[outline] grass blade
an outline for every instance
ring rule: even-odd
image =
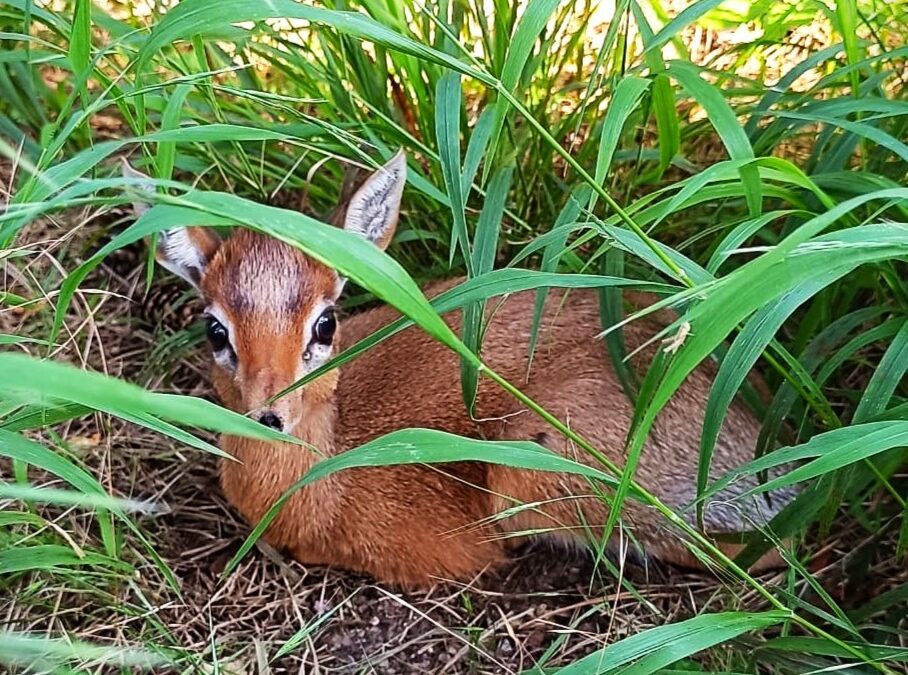
[[[759,630],[782,622],[790,617],[789,613],[778,611],[759,613],[731,612],[701,615],[678,623],[655,627],[621,640],[556,671],[557,675],[587,675],[619,672],[629,675],[648,675],[691,655],[749,632]]]
[[[501,89],[513,96],[524,68],[532,50],[534,44],[559,4],[559,0],[529,0],[510,41],[500,80]],[[509,103],[500,90],[495,106],[491,132],[491,142],[488,154],[488,160],[485,164],[483,184],[490,171],[497,151]]]

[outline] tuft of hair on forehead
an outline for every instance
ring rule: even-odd
[[[306,312],[309,306],[326,298],[334,300],[337,276],[334,271],[295,248],[270,236],[248,230],[238,230],[225,242],[209,265],[202,283],[202,290],[207,299],[221,304],[233,313],[265,313],[290,317]]]

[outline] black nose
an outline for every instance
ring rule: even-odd
[[[282,431],[282,421],[278,415],[271,411],[265,411],[259,418],[259,422],[265,426],[274,429],[278,431]]]

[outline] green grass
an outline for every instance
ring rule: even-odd
[[[80,262],[60,253],[61,266],[36,284],[52,301],[38,308],[31,336],[0,336],[5,352],[26,347],[32,356],[0,354],[0,454],[13,462],[13,482],[0,484],[0,496],[20,505],[0,526],[0,570],[65,584],[57,569],[75,564],[116,580],[129,573],[118,544],[125,530],[142,537],[130,514],[138,505],[111,498],[54,431],[59,423],[101,410],[205,451],[216,450],[187,427],[264,435],[264,428],[196,399],[144,392],[127,384],[38,361],[54,351],[23,339],[85,343],[89,331],[73,335],[66,319],[90,270],[115,249],[175,225],[248,226],[279,237],[337,268],[368,295],[395,305],[405,318],[337,357],[309,379],[338,366],[406,325],[416,324],[461,356],[464,405],[472,407],[478,378],[490,378],[603,463],[598,471],[544,455],[529,443],[507,447],[408,429],[322,463],[299,485],[345,467],[398,461],[382,444],[410,443],[422,462],[491,458],[506,449],[509,463],[544,470],[579,470],[613,489],[618,502],[633,494],[685,529],[679,516],[634,483],[634,469],[655,417],[698,363],[714,357],[720,364],[708,405],[700,448],[699,503],[720,487],[707,481],[716,436],[733,395],[748,396],[747,372],[759,367],[772,389],[758,454],[741,472],[760,474],[795,457],[804,463],[761,487],[804,483],[802,495],[773,522],[773,538],[754,543],[734,562],[692,530],[701,555],[728,574],[734,588],[760,596],[767,611],[724,614],[712,611],[624,639],[557,672],[651,672],[716,662],[731,670],[790,672],[844,666],[855,672],[895,672],[905,664],[904,605],[908,590],[905,577],[865,606],[842,607],[806,567],[820,534],[844,520],[877,542],[894,570],[908,550],[906,262],[908,255],[908,106],[904,84],[908,6],[903,0],[842,0],[829,7],[811,2],[695,2],[674,18],[661,15],[660,3],[617,0],[618,15],[593,47],[594,4],[531,0],[516,10],[512,3],[322,2],[310,5],[286,0],[185,0],[167,13],[122,21],[81,0],[59,12],[14,0],[0,7],[0,147],[17,166],[13,195],[0,223],[3,265],[24,266],[32,254],[20,248],[21,230],[42,217],[86,206],[110,208],[129,202],[129,186],[108,158],[127,151],[161,186],[153,211]],[[482,306],[503,293],[549,287],[596,288],[601,295],[604,341],[637,411],[623,471],[481,361]],[[338,197],[346,160],[373,167],[403,146],[413,158],[402,229],[388,255],[313,218],[262,204],[280,194],[305,192],[313,214],[326,214]],[[687,335],[674,355],[661,354],[641,382],[624,365],[622,288],[649,288],[682,314],[669,333]],[[44,661],[72,665],[105,658],[138,663],[173,646],[165,642],[121,655],[9,633],[0,637],[0,654],[17,663],[37,649]],[[99,550],[78,555],[60,533],[44,532],[34,503],[71,503],[96,514]],[[726,27],[748,22],[763,38],[729,46],[713,60],[695,64],[688,57],[689,25]],[[772,85],[767,65],[790,31],[809,25],[830,27],[833,46],[790,61]],[[789,540],[787,583],[766,586],[742,570],[774,541]],[[418,282],[465,271],[470,280],[430,303],[420,294]],[[65,491],[47,492],[27,485],[27,467],[40,468],[65,481]],[[438,313],[456,307],[465,311],[464,334],[454,335]],[[97,120],[102,113],[119,120],[118,140],[100,139]],[[13,292],[0,295],[3,308],[42,302]],[[215,656],[174,652],[166,655],[190,665]],[[302,19],[299,30],[278,30],[269,19]]]

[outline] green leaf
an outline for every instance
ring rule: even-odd
[[[811,212],[796,210],[776,210],[764,214],[758,217],[745,220],[731,230],[716,248],[705,268],[714,275],[739,246],[761,229],[773,221],[791,216],[808,217],[812,216]]]
[[[46,346],[50,346],[50,343],[44,340],[23,336],[0,334],[0,345],[21,344],[25,343],[32,344],[37,344]]]
[[[459,249],[465,261],[468,275],[472,276],[472,257],[469,244],[469,236],[465,216],[465,205],[461,181],[460,150],[461,84],[459,75],[455,73],[448,73],[438,81],[436,89],[436,134],[438,142],[441,167],[454,221],[449,257],[449,264],[453,263],[454,257]]]
[[[680,149],[680,126],[675,95],[669,77],[663,73],[659,73],[654,79],[652,98],[652,106],[656,121],[659,140],[659,171],[653,178],[658,179],[679,153]]]
[[[714,449],[727,413],[732,404],[735,394],[760,356],[786,319],[800,306],[829,283],[830,279],[821,277],[799,286],[772,303],[760,309],[744,326],[725,355],[711,387],[705,411],[699,451],[697,483],[697,495],[702,495],[707,488]],[[699,502],[697,516],[702,528],[703,503]]]
[[[835,15],[838,20],[838,27],[844,43],[846,56],[849,64],[855,64],[861,61],[858,33],[858,10],[855,0],[838,0],[835,4]],[[860,76],[858,70],[851,70],[850,75],[852,90],[852,96],[859,96]]]
[[[69,49],[70,64],[80,86],[80,92],[84,105],[88,104],[86,83],[91,57],[91,0],[76,0],[73,17],[73,23],[70,40]]]
[[[521,75],[535,43],[553,13],[559,4],[559,0],[529,0],[508,46],[507,56],[502,69],[500,87],[511,94],[515,93]],[[499,92],[495,105],[491,134],[491,143],[483,175],[487,177],[496,154],[509,103],[507,99]]]
[[[139,534],[138,529],[132,521],[126,521],[122,514],[137,513],[145,515],[154,515],[167,512],[166,508],[158,505],[153,502],[114,497],[107,494],[99,494],[52,488],[46,488],[5,483],[0,482],[0,499],[5,499],[79,507],[94,510],[100,509],[116,513],[123,519],[134,533]]]
[[[490,272],[494,267],[498,244],[500,227],[506,204],[514,169],[514,165],[508,165],[496,171],[487,188],[485,200],[477,225],[473,250],[473,268],[474,276],[479,276]]]
[[[468,196],[480,164],[486,152],[492,129],[492,125],[494,121],[492,109],[487,107],[480,114],[474,126],[468,142],[461,179],[461,189],[464,196]]]
[[[820,638],[804,636],[784,636],[771,639],[759,646],[759,650],[791,652],[800,657],[805,654],[813,654],[852,659],[854,655],[846,649],[824,638]],[[895,647],[887,645],[856,643],[846,643],[859,649],[869,657],[880,662],[888,661],[905,663],[908,659],[908,652],[902,647]]]
[[[485,203],[478,221],[472,253],[473,259],[472,270],[474,275],[481,275],[490,272],[494,266],[498,243],[500,226],[505,207],[514,166],[507,166],[497,171],[490,182],[487,190]],[[464,311],[462,331],[464,344],[475,354],[480,355],[482,326],[484,315],[485,303],[479,302],[469,305]],[[474,363],[461,359],[461,385],[464,402],[469,413],[473,415],[479,378],[477,367]]]
[[[704,289],[706,298],[693,306],[683,317],[690,325],[690,335],[667,366],[650,396],[639,395],[643,408],[637,411],[629,439],[625,468],[603,536],[609,536],[616,523],[625,490],[633,479],[645,440],[657,415],[697,365],[717,348],[738,324],[759,308],[774,302],[780,295],[816,277],[826,277],[835,269],[837,276],[842,276],[865,262],[908,254],[908,231],[898,226],[867,226],[838,232],[827,241],[817,240],[816,247],[803,250],[799,255],[791,255],[795,248],[862,204],[876,198],[908,198],[908,189],[880,191],[851,199],[808,221],[772,249]],[[891,248],[878,240],[893,240]],[[850,240],[834,245],[835,238]]]
[[[697,68],[688,63],[674,62],[669,67],[670,73],[681,85],[703,108],[713,126],[725,145],[732,160],[744,160],[754,158],[754,153],[749,140],[733,111],[726,100],[716,88],[701,78]],[[745,190],[745,197],[752,217],[758,216],[762,210],[762,195],[759,175],[755,166],[744,164],[740,170],[742,183]]]
[[[832,116],[814,113],[808,114],[793,112],[779,112],[774,114],[781,118],[800,120],[810,124],[825,123],[842,129],[872,141],[878,145],[891,151],[904,161],[908,162],[908,144],[896,138],[882,130],[868,123],[858,122]]]
[[[877,365],[869,382],[865,388],[852,419],[852,423],[860,423],[880,414],[886,409],[896,389],[902,381],[908,368],[908,321],[905,321]]]
[[[107,495],[106,491],[96,479],[84,470],[55,452],[33,441],[12,432],[0,428],[0,455],[35,466],[64,480],[82,492],[96,494]]]
[[[648,675],[682,659],[752,631],[757,631],[782,622],[790,618],[791,614],[785,611],[770,611],[759,613],[729,612],[702,615],[676,623],[652,628],[623,639],[576,661],[570,665],[556,671],[556,675],[590,675],[602,673],[621,673],[625,675]]]
[[[648,41],[645,51],[648,52],[659,48],[678,34],[686,27],[723,2],[725,0],[699,0],[686,7],[673,19]]]
[[[566,202],[559,213],[548,234],[536,238],[536,242],[540,243],[545,238],[552,235],[552,241],[545,245],[541,267],[542,273],[553,273],[557,268],[559,260],[570,232],[573,228],[572,224],[579,216],[584,202],[588,202],[590,191],[588,187],[584,186],[569,194]],[[548,293],[548,288],[543,287],[537,292],[534,303],[534,313],[531,325],[528,349],[529,355],[527,376],[531,368],[538,340],[539,329],[545,303]],[[516,258],[511,264],[517,264]]]
[[[231,25],[244,22],[260,22],[270,19],[303,19],[318,25],[330,26],[344,34],[381,45],[471,76],[489,84],[490,78],[446,53],[431,48],[415,40],[403,36],[368,16],[357,12],[328,10],[289,0],[220,0],[214,4],[207,0],[184,0],[169,10],[155,26],[142,48],[137,59],[137,70],[142,73],[152,55],[179,40],[196,35],[205,36],[218,35]]]
[[[750,462],[728,473],[710,487],[702,498],[707,499],[739,477],[761,473],[775,467],[810,458],[815,459],[754,488],[741,497],[744,498],[801,482],[823,475],[893,448],[908,446],[908,421],[891,421],[871,422],[844,427],[816,435],[804,444],[782,448]]]
[[[184,436],[175,433],[172,426],[161,423],[157,418],[169,419],[194,426],[224,433],[264,439],[298,442],[293,438],[266,428],[258,422],[199,398],[148,392],[134,385],[96,373],[83,371],[68,365],[39,360],[22,354],[0,353],[0,393],[12,399],[27,401],[43,401],[75,403],[118,416],[183,440]],[[223,454],[215,448],[208,446],[213,451]]]
[[[623,293],[621,286],[607,286],[599,289],[600,309],[602,328],[606,332],[604,338],[608,354],[614,371],[622,385],[623,390],[632,406],[636,401],[636,394],[639,388],[638,374],[627,359],[627,350],[622,329],[612,329],[624,320]],[[624,251],[616,247],[611,247],[602,258],[602,271],[607,275],[621,277],[624,273]]]
[[[598,150],[595,168],[594,179],[600,186],[604,183],[609,172],[618,142],[627,119],[637,107],[642,96],[649,86],[649,80],[633,76],[627,76],[618,82],[601,126]],[[593,212],[597,199],[597,195],[594,191],[590,198],[588,210]]]
[[[63,670],[62,665],[67,663],[84,664],[119,666],[126,672],[135,672],[165,666],[169,661],[164,654],[153,654],[143,650],[97,645],[74,639],[70,636],[60,639],[50,638],[45,635],[37,635],[8,631],[0,631],[0,663],[25,668],[29,673],[38,668],[43,672],[75,672]]]
[[[174,90],[166,105],[161,121],[161,129],[165,131],[176,130],[179,126],[185,99],[193,88],[188,84],[180,84]],[[156,176],[159,180],[171,180],[176,154],[177,140],[159,142],[157,152],[155,164],[157,169]]]
[[[131,566],[117,560],[96,553],[86,552],[80,556],[73,549],[63,546],[47,544],[48,545],[32,545],[15,548],[10,548],[0,551],[0,574],[8,574],[29,571],[51,571],[61,568],[92,565],[104,567],[120,571],[128,571]]]

